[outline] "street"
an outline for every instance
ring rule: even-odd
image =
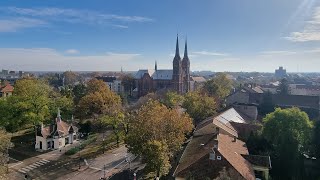
[[[128,164],[127,160],[131,160],[135,157],[127,153],[127,149],[125,146],[121,146],[113,150],[108,151],[101,155],[95,158],[91,159],[82,159],[81,163],[81,167],[79,170],[79,159],[77,158],[73,159],[62,156],[65,150],[57,150],[53,151],[34,157],[18,162],[13,163],[9,165],[10,170],[13,171],[10,175],[10,179],[23,179],[26,173],[30,179],[43,180],[49,180],[53,179],[64,180],[85,180],[98,179],[102,177],[109,177],[118,172]]]

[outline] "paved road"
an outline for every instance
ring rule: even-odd
[[[108,177],[115,173],[120,171],[123,167],[127,165],[126,159],[129,157],[133,159],[132,155],[127,153],[127,151],[124,145],[114,150],[109,151],[102,155],[96,158],[87,160],[82,160],[80,170],[78,169],[79,165],[79,159],[75,159],[65,158],[61,155],[65,152],[64,151],[60,152],[59,150],[50,152],[31,158],[27,159],[19,164],[12,164],[11,168],[14,172],[10,174],[12,179],[23,179],[24,174],[26,174],[33,179],[40,180],[49,180],[53,179],[62,180],[91,180],[98,179],[104,176],[104,171],[107,178]]]
[[[69,174],[65,176],[58,178],[60,180],[93,180],[97,179],[97,180],[105,175],[105,177],[109,177],[118,172],[122,170],[128,163],[127,160],[129,156],[130,160],[134,159],[133,155],[127,153],[127,149],[124,145],[110,152],[106,152],[105,154],[93,159],[87,160],[87,168],[82,171]]]

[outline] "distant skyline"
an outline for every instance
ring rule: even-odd
[[[6,69],[30,71],[120,71],[121,67],[126,71],[136,71],[140,69],[152,69],[156,60],[158,64],[158,69],[171,69],[173,56],[175,49],[175,39],[178,32],[180,41],[180,53],[182,57],[185,39],[188,39],[188,50],[192,71],[208,70],[213,71],[230,71],[237,72],[244,71],[273,72],[281,65],[289,72],[320,72],[320,2],[315,0],[264,0],[260,1],[244,0],[233,1],[229,0],[221,1],[205,0],[201,1],[185,0],[168,0],[158,1],[142,0],[138,1],[108,0],[97,0],[93,1],[79,0],[61,0],[49,1],[35,0],[31,1],[15,0],[0,1],[0,69]]]

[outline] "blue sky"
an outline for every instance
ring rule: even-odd
[[[263,0],[259,1],[247,0],[204,0],[200,1],[190,0],[164,0],[160,1],[146,0],[137,1],[133,0],[91,0],[59,0],[51,1],[35,0],[31,1],[19,0],[2,0],[0,4],[0,68],[6,68],[16,70],[48,70],[52,71],[61,70],[95,70],[99,71],[120,70],[121,66],[126,70],[135,70],[155,67],[153,61],[157,60],[159,68],[171,68],[175,44],[176,33],[179,33],[180,43],[180,53],[183,54],[183,44],[187,35],[192,70],[233,71],[254,71],[271,72],[279,66],[284,66],[289,72],[318,72],[320,65],[320,3],[315,0]]]

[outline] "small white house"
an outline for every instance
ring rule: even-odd
[[[71,123],[71,124],[69,124],[65,122],[61,119],[60,110],[58,110],[58,114],[57,117],[52,124],[44,128],[42,124],[42,126],[38,128],[37,133],[36,140],[35,149],[39,151],[43,151],[53,149],[58,149],[68,144],[71,144],[78,139],[78,128]]]

